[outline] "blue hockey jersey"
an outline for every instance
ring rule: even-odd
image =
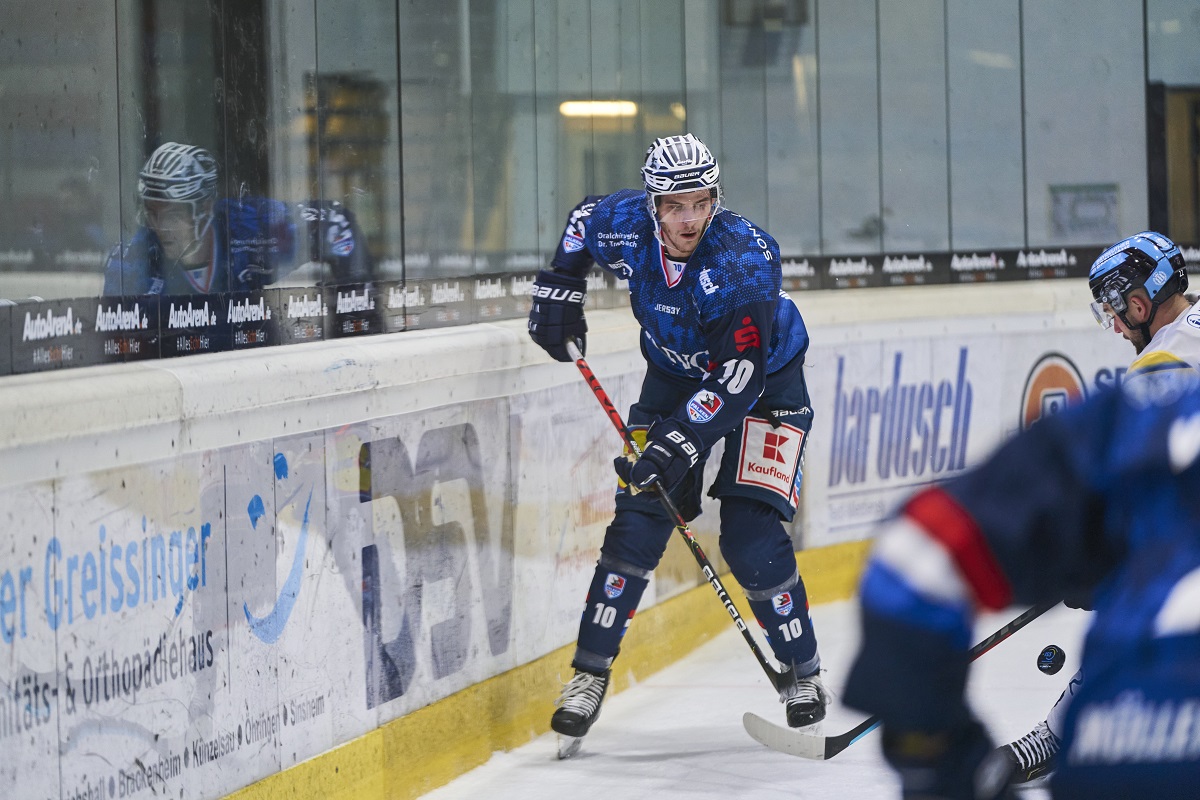
[[[214,237],[213,256],[207,265],[169,265],[154,231],[141,226],[129,242],[112,250],[105,267],[104,295],[183,295],[255,290],[278,280],[305,261],[325,261],[333,266],[334,283],[352,283],[370,280],[371,260],[352,213],[338,202],[312,201],[290,206],[278,200],[253,197],[235,200],[225,199],[215,202],[210,232]]]
[[[772,376],[807,351],[809,336],[796,304],[781,288],[782,277],[778,243],[756,224],[726,209],[718,212],[685,265],[671,262],[660,245],[643,190],[622,190],[609,195],[588,197],[573,210],[552,264],[559,271],[582,277],[594,263],[628,282],[632,311],[643,330],[642,350],[649,363],[670,375],[696,381],[715,410],[711,423],[694,427],[708,446],[743,419]],[[683,408],[677,413],[682,421],[689,421]]]
[[[881,532],[861,585],[864,642],[846,688],[845,702],[878,715],[897,729],[933,731],[950,729],[970,715],[962,695],[967,671],[966,652],[975,608],[1051,601],[1071,591],[1094,588],[1095,617],[1085,643],[1081,666],[1087,678],[1068,709],[1060,761],[1051,783],[1055,798],[1196,797],[1200,789],[1200,453],[1200,394],[1193,388],[1153,386],[1110,391],[1038,424],[1009,442],[981,466],[913,497]]]

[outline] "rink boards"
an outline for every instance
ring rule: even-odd
[[[0,783],[20,798],[221,797],[247,787],[238,797],[411,797],[545,730],[559,675],[566,676],[579,610],[610,512],[615,434],[573,366],[550,363],[527,341],[520,322],[431,332],[72,373],[0,382],[0,408],[8,409],[0,483],[0,743]],[[807,360],[816,419],[806,455],[804,509],[794,531],[803,543],[802,569],[814,603],[849,595],[873,524],[914,487],[946,477],[974,462],[1007,433],[1117,379],[1133,351],[1090,321],[1085,286],[1058,284],[812,293],[797,297],[815,340]],[[730,623],[686,550],[676,541],[656,575],[619,661],[618,687],[664,665]],[[622,310],[591,314],[591,364],[621,410],[629,407],[641,381],[636,327]],[[719,564],[714,513],[694,525],[707,554]]]

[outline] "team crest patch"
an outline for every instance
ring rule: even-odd
[[[607,598],[614,599],[620,596],[623,592],[626,585],[626,578],[620,575],[609,573],[606,579],[604,589]]]
[[[581,251],[585,247],[583,238],[573,233],[566,233],[562,240],[562,245],[565,252],[572,253]]]
[[[783,592],[772,597],[772,604],[775,611],[779,616],[786,617],[790,615],[794,607],[794,603],[790,592]]]
[[[703,423],[710,421],[723,406],[723,402],[719,396],[707,390],[703,390],[694,395],[687,403],[687,415],[692,422]]]

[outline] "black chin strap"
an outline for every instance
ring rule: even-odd
[[[1138,325],[1134,325],[1130,323],[1124,313],[1119,315],[1122,322],[1128,330],[1136,330],[1141,336],[1144,343],[1148,344],[1152,337],[1150,329],[1160,304],[1152,302],[1149,316],[1145,323]]]

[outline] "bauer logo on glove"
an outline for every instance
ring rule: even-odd
[[[587,326],[583,309],[586,298],[586,282],[584,278],[550,270],[541,270],[531,290],[533,301],[528,320],[528,330],[532,339],[557,361],[568,362],[573,360],[567,351],[565,343],[569,340],[574,341],[582,353],[586,353],[586,340]]]
[[[633,489],[644,490],[658,484],[668,491],[674,488],[699,460],[700,454],[698,439],[683,423],[671,418],[653,424],[646,435],[646,445],[640,458],[632,462],[623,455],[614,460],[614,468],[620,478]]]

